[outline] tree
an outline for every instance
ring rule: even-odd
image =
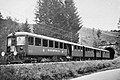
[[[95,29],[93,27],[92,31],[93,41],[92,46],[96,48],[98,48],[98,41],[96,37],[97,34],[96,33]]]
[[[0,11],[0,19],[3,19],[3,17]]]
[[[100,29],[97,30],[97,36],[99,40],[102,33]]]
[[[1,34],[3,30],[3,26],[5,26],[4,22],[3,24],[4,20],[2,16],[1,11],[0,13],[0,53],[2,51],[2,47],[1,49],[3,42],[3,37],[2,39],[3,35]]]
[[[35,14],[36,17],[35,18],[36,23],[39,25],[47,25],[46,29],[45,26],[38,26],[41,27],[40,29],[42,28],[45,33],[48,36],[47,34],[51,32],[51,36],[53,37],[62,39],[72,41],[70,40],[74,39],[74,42],[78,42],[75,40],[78,40],[78,35],[76,35],[78,30],[82,27],[82,26],[80,22],[81,16],[79,19],[79,16],[76,10],[77,10],[73,1],[74,0],[64,0],[66,1],[58,0],[40,0],[36,3],[38,3],[37,6]],[[42,34],[41,32],[40,34]]]
[[[116,36],[116,41],[117,45],[116,43],[116,49],[117,53],[120,53],[120,17],[117,24],[117,26],[119,30],[116,30],[116,31],[118,34],[118,36]]]
[[[92,46],[96,48],[98,48],[98,43],[95,39],[93,42],[93,45]]]
[[[100,29],[99,29],[96,31],[93,27],[92,31],[93,39],[93,45],[91,46],[98,48],[101,44],[102,46],[101,42],[101,39],[100,38],[102,33]]]
[[[27,32],[31,32],[31,30],[28,23],[27,18],[26,21],[22,26],[22,31]]]
[[[0,20],[1,24],[0,25],[0,50],[3,49],[1,50],[5,50],[6,41],[8,34],[12,33],[12,32],[16,31],[16,28],[19,27],[18,23],[16,22],[16,18],[14,21],[10,16],[5,19]]]
[[[0,14],[0,51],[3,50],[5,50],[6,45],[5,47],[6,43],[6,41],[8,34],[9,34],[17,30],[15,29],[19,27],[19,26],[15,18],[14,20],[9,16],[5,18],[4,19],[1,13]]]
[[[117,24],[118,25],[118,29],[120,29],[120,17]]]

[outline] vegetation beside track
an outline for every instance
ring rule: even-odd
[[[111,60],[105,60],[99,61],[101,60],[91,61],[85,61],[69,62],[61,62],[45,63],[40,63],[24,64],[18,64],[2,65],[0,67],[0,76],[1,80],[63,80],[72,78],[85,75],[88,74],[99,71],[104,70],[116,68],[119,68],[120,67],[120,59],[118,58],[119,59]],[[118,66],[119,64],[119,67]]]

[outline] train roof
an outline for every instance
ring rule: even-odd
[[[92,49],[90,48],[98,50],[106,51],[110,52],[108,50],[97,48],[92,47],[88,46],[84,46],[86,45],[83,46],[88,48]]]
[[[45,36],[32,33],[26,32],[15,32],[16,37],[17,36],[21,35],[25,35],[35,37],[46,39],[60,42],[74,45],[88,47],[86,48],[90,48],[98,50],[107,51],[107,50],[96,48],[88,46],[77,44],[79,43],[75,43],[67,41],[54,38]],[[12,33],[7,36],[9,37],[13,35],[14,34]]]
[[[84,46],[76,43],[75,43],[67,41],[54,38],[41,35],[32,33],[24,32],[15,32],[16,37],[17,36],[22,35],[26,35],[30,36],[35,37],[46,39],[56,41],[64,43],[73,44],[73,45]],[[8,37],[13,35],[12,34],[12,33],[8,35]]]

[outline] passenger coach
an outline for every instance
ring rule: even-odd
[[[109,59],[110,55],[109,51],[96,48],[85,46],[75,43],[62,40],[49,37],[35,34],[26,32],[14,32],[16,33],[12,33],[8,35],[7,42],[7,46],[6,55],[10,56],[14,56],[14,59],[24,60],[28,60],[32,61],[30,60],[35,59],[38,61],[42,60],[40,59],[43,58],[51,58],[56,57],[60,59],[60,58],[64,60],[71,59],[75,60],[86,59]]]

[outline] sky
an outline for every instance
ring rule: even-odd
[[[77,10],[78,14],[82,17],[83,27],[94,28],[104,30],[111,30],[118,29],[117,24],[120,17],[120,0],[74,0]],[[12,18],[16,18],[20,21],[18,22],[22,22],[24,23],[27,18],[29,24],[30,23],[36,23],[34,22],[35,18],[34,20],[35,15],[34,14],[37,2],[37,0],[0,0],[0,12],[2,13],[3,17],[10,16],[14,17]]]

